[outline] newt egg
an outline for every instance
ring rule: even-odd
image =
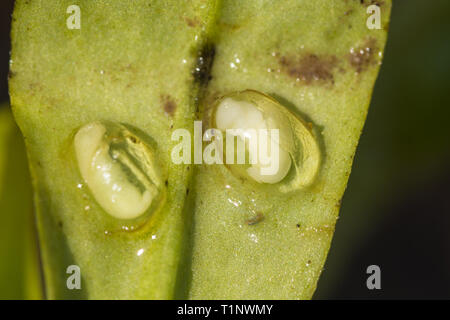
[[[151,208],[153,202],[159,199],[161,184],[160,170],[157,165],[154,150],[122,124],[117,124],[109,122],[92,122],[79,129],[74,138],[74,147],[80,173],[99,205],[109,214],[118,219],[134,219],[141,216]]]
[[[225,95],[218,100],[212,109],[211,118],[211,125],[226,133],[226,159],[227,167],[235,174],[249,178],[258,183],[279,184],[280,190],[284,192],[303,188],[314,181],[320,166],[320,151],[316,138],[309,125],[298,115],[293,113],[274,99],[262,93],[252,90],[247,90]],[[237,151],[238,167],[234,162],[234,155]],[[248,163],[242,161],[242,154],[249,159]],[[237,147],[233,144],[237,138]],[[245,147],[239,150],[239,146]]]

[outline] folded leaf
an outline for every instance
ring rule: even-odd
[[[46,287],[49,298],[207,298],[286,299],[311,297],[328,251],[340,204],[382,56],[390,10],[390,1],[375,1],[381,8],[381,29],[367,29],[369,1],[221,1],[185,1],[80,1],[76,8],[67,0],[57,2],[37,1],[17,1],[14,15],[10,91],[15,116],[26,140],[35,193]],[[203,118],[208,124],[211,108],[219,97],[250,89],[274,99],[270,111],[275,118],[298,121],[298,139],[284,145],[304,147],[292,161],[307,161],[294,167],[315,172],[296,172],[303,178],[292,178],[292,182],[260,183],[236,176],[226,165],[202,165],[197,172],[191,165],[175,164],[171,156],[175,142],[170,138],[175,129],[182,128],[192,135],[194,119]],[[77,265],[81,272],[81,290],[69,289],[67,267]],[[276,108],[285,108],[283,116],[277,116]],[[192,172],[198,173],[192,186]],[[193,214],[194,230],[189,233]]]

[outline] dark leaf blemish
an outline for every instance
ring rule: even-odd
[[[250,225],[248,226],[258,224],[260,222],[264,220],[264,215],[262,213],[258,212],[256,216],[249,219],[245,221],[245,224]]]
[[[363,5],[367,6],[372,5],[376,5],[380,7],[384,4],[384,0],[360,0],[360,4]]]
[[[283,56],[279,58],[279,62],[282,68],[289,76],[309,85],[318,82],[327,82],[334,83],[333,69],[337,66],[337,59],[334,55],[330,56],[319,56],[315,54],[306,54],[298,59],[290,57]]]
[[[195,27],[199,25],[199,21],[195,19],[190,19],[192,18],[185,17],[184,19],[186,23],[189,27]]]
[[[366,70],[368,66],[375,63],[375,53],[377,50],[376,40],[373,38],[369,38],[365,43],[365,44],[357,48],[352,48],[351,52],[349,53],[348,58],[350,65],[355,69],[357,73],[361,73],[362,71]]]
[[[200,85],[205,87],[212,78],[210,74],[215,54],[215,49],[214,45],[210,43],[206,43],[199,52],[197,58],[197,62],[195,68],[193,72],[194,80],[200,84]]]
[[[162,94],[161,99],[163,106],[164,111],[167,115],[172,116],[176,110],[177,106],[176,104],[169,95],[163,95]]]

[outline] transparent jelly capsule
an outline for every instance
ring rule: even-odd
[[[314,181],[320,166],[320,149],[310,126],[299,116],[293,113],[274,99],[262,93],[252,90],[245,91],[228,94],[217,100],[209,115],[210,119],[209,125],[222,131],[226,141],[224,161],[232,172],[240,176],[244,176],[258,183],[278,184],[281,191],[286,192],[302,188],[309,185]]]
[[[98,121],[87,124],[78,130],[74,138],[74,147],[80,173],[98,204],[110,215],[118,219],[136,219],[153,208],[159,200],[162,186],[161,170],[157,163],[154,149],[124,125],[110,122],[102,122]]]

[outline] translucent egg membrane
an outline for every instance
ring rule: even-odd
[[[232,174],[259,184],[271,184],[283,192],[295,191],[311,185],[314,181],[319,170],[321,157],[317,139],[312,129],[312,124],[308,123],[298,115],[293,113],[274,99],[262,93],[252,90],[248,90],[240,92],[230,93],[218,99],[209,113],[209,125],[220,130],[225,138],[223,161]],[[236,156],[239,152],[239,143],[245,144],[245,163],[238,162]],[[230,161],[230,147],[234,147],[233,154],[235,159]],[[262,154],[268,155],[271,160],[262,161]],[[237,138],[234,142],[229,145],[227,140]],[[277,170],[268,170],[270,166]],[[278,133],[272,135],[272,131]]]
[[[157,160],[155,147],[152,142],[136,129],[122,124],[104,121],[97,121],[85,125],[78,130],[74,138],[74,148],[80,174],[88,190],[88,198],[99,206],[105,214],[105,227],[113,231],[118,229],[125,230],[133,230],[147,221],[161,204],[164,197],[164,175],[161,167]]]

